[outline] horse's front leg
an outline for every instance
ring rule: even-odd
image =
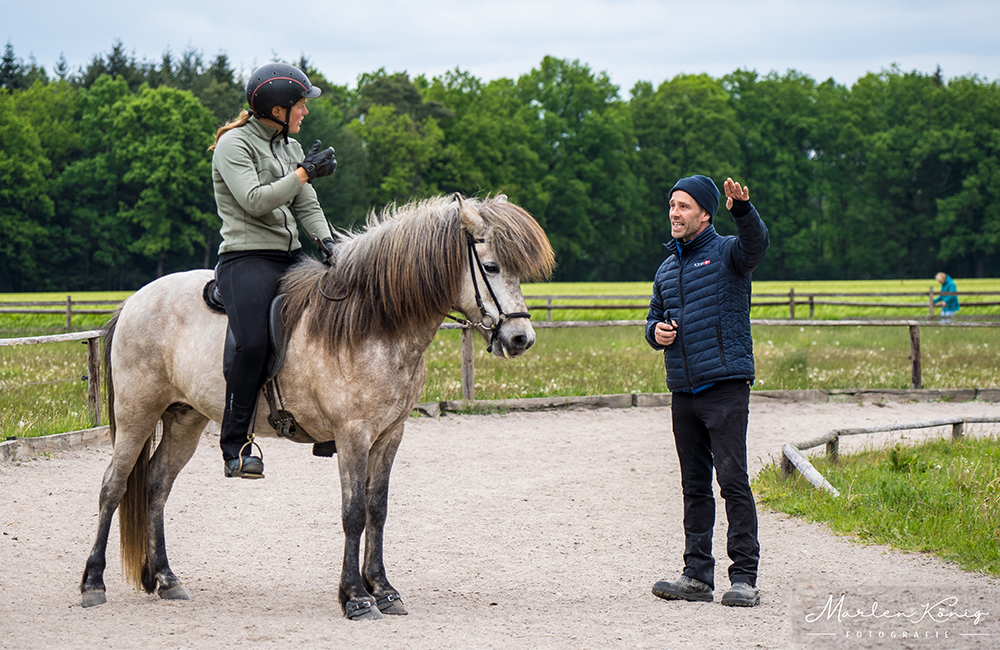
[[[399,425],[377,441],[369,454],[368,463],[366,496],[367,518],[363,577],[368,591],[375,597],[377,606],[383,614],[404,615],[408,613],[403,604],[399,594],[391,585],[386,576],[383,558],[384,528],[387,516],[388,488],[391,468],[402,437],[403,425]]]
[[[339,589],[339,600],[345,616],[352,620],[383,618],[373,596],[366,588],[360,572],[359,562],[361,537],[366,525],[366,479],[370,436],[364,431],[350,431],[343,441],[337,439],[338,457],[342,494],[342,517],[345,540],[344,556]]]

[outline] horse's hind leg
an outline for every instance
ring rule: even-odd
[[[129,477],[141,453],[148,453],[146,448],[155,425],[155,419],[148,421],[148,427],[132,428],[125,430],[118,428],[112,459],[103,479],[99,501],[99,515],[97,536],[86,564],[81,584],[81,602],[84,607],[100,605],[106,602],[105,587],[103,576],[106,565],[106,550],[113,515],[119,505],[126,490]],[[132,435],[132,431],[146,431]]]
[[[404,615],[408,613],[403,604],[399,594],[387,580],[383,559],[384,529],[387,513],[389,476],[396,452],[402,439],[403,425],[400,425],[376,442],[369,454],[366,491],[366,508],[367,514],[365,552],[363,575],[366,588],[375,597],[377,606],[383,614]]]
[[[142,571],[142,585],[149,594],[156,590],[160,597],[165,599],[188,600],[189,596],[180,581],[170,569],[165,548],[164,507],[175,479],[196,451],[200,437],[208,419],[187,405],[174,404],[163,414],[163,437],[155,452],[151,464],[148,485],[149,514],[148,519],[148,553]]]

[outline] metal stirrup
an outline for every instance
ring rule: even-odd
[[[255,441],[255,433],[249,432],[247,438],[247,442],[240,448],[239,457],[239,473],[242,473],[243,469],[243,460],[244,456],[243,451],[250,445],[252,454],[252,447],[256,447],[260,455],[260,460],[263,461],[263,453],[261,448]]]

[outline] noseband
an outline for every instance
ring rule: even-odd
[[[523,318],[530,319],[531,314],[527,312],[506,313],[500,304],[490,283],[475,246],[476,243],[481,243],[485,240],[475,240],[471,234],[466,233],[468,255],[470,271],[477,305],[480,311],[481,317],[479,323],[447,315],[453,320],[464,325],[481,327],[489,333],[487,349],[488,354],[492,352],[493,343],[503,323],[510,318]],[[485,308],[475,272],[477,266],[482,276],[486,287],[493,302],[496,306],[499,314],[495,322],[493,317]]]

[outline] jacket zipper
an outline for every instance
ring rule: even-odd
[[[284,221],[284,228],[288,236],[288,243],[286,252],[291,253],[291,248],[293,241],[293,236],[288,224],[288,213],[283,205],[280,209],[282,213]],[[272,154],[278,163],[282,176],[285,176],[284,166],[281,160],[273,148],[274,138],[269,141],[269,147]]]
[[[723,367],[727,366],[726,365],[726,360],[725,356],[723,343],[721,329],[721,324],[717,326],[717,339],[720,356]]]
[[[683,267],[684,261],[682,255],[682,248],[680,243],[677,243],[677,250],[679,266],[678,281],[682,321],[685,313],[685,306],[683,277]],[[686,347],[682,330],[678,330],[678,336],[680,340],[682,351],[682,363],[686,380],[689,388],[694,389],[691,378],[687,361]]]

